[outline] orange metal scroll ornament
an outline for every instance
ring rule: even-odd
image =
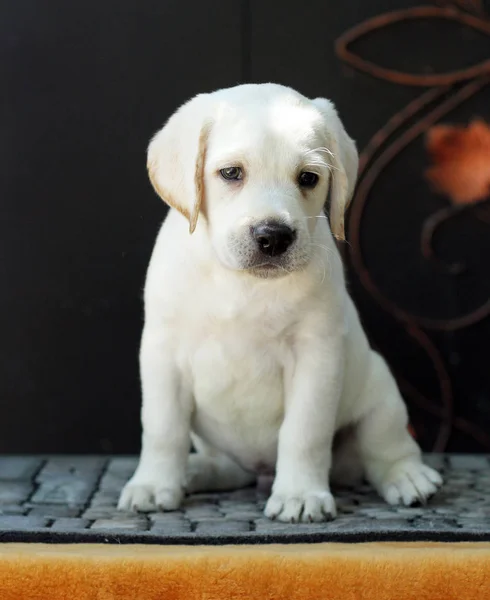
[[[438,6],[420,6],[379,15],[360,24],[345,32],[336,40],[335,51],[340,60],[356,69],[375,77],[399,85],[426,87],[423,93],[387,120],[386,124],[376,132],[361,153],[358,184],[348,216],[348,237],[351,263],[365,289],[381,308],[399,322],[408,334],[424,351],[433,366],[439,383],[440,403],[424,395],[405,379],[398,377],[400,385],[412,403],[438,419],[439,427],[433,449],[440,452],[445,450],[452,432],[456,429],[474,439],[486,450],[490,450],[490,435],[476,424],[454,414],[453,386],[443,358],[428,334],[428,331],[456,331],[476,323],[490,315],[490,297],[473,311],[447,319],[429,318],[409,312],[387,296],[375,282],[366,265],[360,241],[363,216],[373,187],[381,173],[402,150],[437,123],[451,111],[490,84],[490,58],[468,68],[436,74],[411,74],[380,66],[355,54],[350,48],[352,43],[362,37],[394,23],[420,19],[448,20],[476,30],[490,38],[490,21],[480,0],[457,0],[450,3],[440,1]],[[461,205],[451,205],[430,216],[422,225],[421,242],[422,255],[449,274],[459,274],[466,266],[462,263],[448,265],[436,255],[432,247],[433,233],[448,219],[455,218],[464,211],[470,210],[483,221],[489,223],[489,201],[487,199],[477,203]]]

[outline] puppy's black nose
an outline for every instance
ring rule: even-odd
[[[267,221],[252,228],[252,234],[256,242],[261,253],[271,257],[283,254],[292,244],[296,236],[296,232],[286,225],[278,222],[271,221]]]

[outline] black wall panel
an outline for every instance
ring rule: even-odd
[[[141,324],[141,293],[147,261],[165,209],[147,182],[145,150],[150,137],[178,105],[196,93],[238,83],[241,79],[240,15],[227,1],[215,0],[211,11],[206,3],[171,0],[130,2],[85,0],[69,2],[25,0],[0,4],[0,401],[0,451],[24,452],[135,451],[139,444],[139,390],[137,355]]]

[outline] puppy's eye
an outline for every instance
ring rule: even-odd
[[[317,185],[319,178],[317,174],[310,172],[305,171],[300,174],[298,178],[298,182],[300,187],[307,188],[313,188]]]
[[[223,179],[231,181],[237,181],[243,179],[243,173],[241,167],[228,167],[220,170],[220,174]]]

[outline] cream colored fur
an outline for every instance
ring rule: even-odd
[[[342,264],[332,233],[341,240],[344,235],[344,215],[355,185],[358,161],[357,150],[328,99],[311,100],[284,86],[264,84],[245,85],[195,97],[175,113],[151,142],[148,154],[149,174],[157,192],[173,208],[161,228],[148,271],[145,292],[145,323],[141,346],[142,410],[143,438],[139,467],[121,495],[120,508],[144,511],[178,509],[186,491],[227,490],[253,484],[259,473],[275,472],[273,488],[265,510],[267,516],[284,521],[320,521],[335,517],[335,502],[330,489],[334,434],[348,427],[352,428],[334,473],[348,479],[355,456],[375,489],[391,504],[425,501],[442,484],[439,474],[422,463],[421,452],[407,430],[407,412],[395,382],[383,359],[370,347],[345,284]],[[251,233],[258,224],[271,221],[283,223],[295,231],[295,241],[281,257],[263,258]],[[320,177],[315,188],[301,188],[297,179],[304,170]],[[224,180],[221,170],[237,166],[244,177],[237,181]],[[330,190],[330,229],[324,206]],[[190,455],[191,437],[198,452]]]

